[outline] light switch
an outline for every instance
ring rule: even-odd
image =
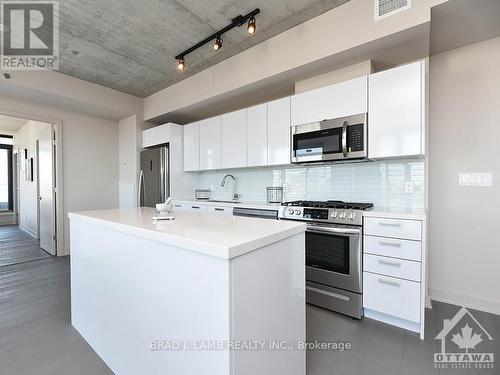
[[[470,186],[489,187],[493,186],[493,173],[459,173],[459,186]]]

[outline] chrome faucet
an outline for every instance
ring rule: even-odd
[[[230,177],[231,178],[232,178],[234,182],[233,197],[232,199],[234,200],[238,200],[239,198],[239,194],[237,193],[238,189],[238,184],[236,178],[231,174],[226,174],[223,178],[221,182],[221,187],[223,187],[225,186],[226,178]]]

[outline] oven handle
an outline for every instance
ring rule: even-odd
[[[344,235],[361,235],[361,231],[360,229],[340,228],[329,227],[319,226],[313,226],[309,225],[308,227],[307,225],[307,231],[311,232],[324,233],[332,233]]]
[[[342,133],[342,148],[343,156],[346,157],[348,156],[347,147],[347,132],[348,122],[346,121],[343,122]]]

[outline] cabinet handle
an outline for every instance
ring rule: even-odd
[[[183,207],[179,204],[174,204],[174,207]]]
[[[401,285],[401,283],[393,281],[382,279],[380,278],[378,279],[379,283],[380,283],[396,287],[400,287]]]
[[[401,247],[401,243],[400,242],[396,242],[384,241],[380,240],[382,241],[379,241],[380,246],[381,245],[390,246]]]
[[[221,208],[216,208],[213,210],[218,211],[225,211],[225,209]]]
[[[400,227],[403,225],[401,223],[393,222],[379,222],[379,225],[385,226],[389,226]]]
[[[401,267],[402,263],[400,262],[395,261],[379,260],[379,263],[384,265],[388,265],[397,267]]]
[[[193,209],[200,209],[200,207],[198,206],[192,206]]]

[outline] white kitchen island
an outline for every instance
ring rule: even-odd
[[[92,211],[69,214],[71,227],[71,302],[72,324],[116,374],[229,375],[272,374],[305,375],[305,352],[298,344],[305,341],[305,224],[294,222],[179,212],[174,221],[157,224],[152,223],[153,209],[142,209]]]

